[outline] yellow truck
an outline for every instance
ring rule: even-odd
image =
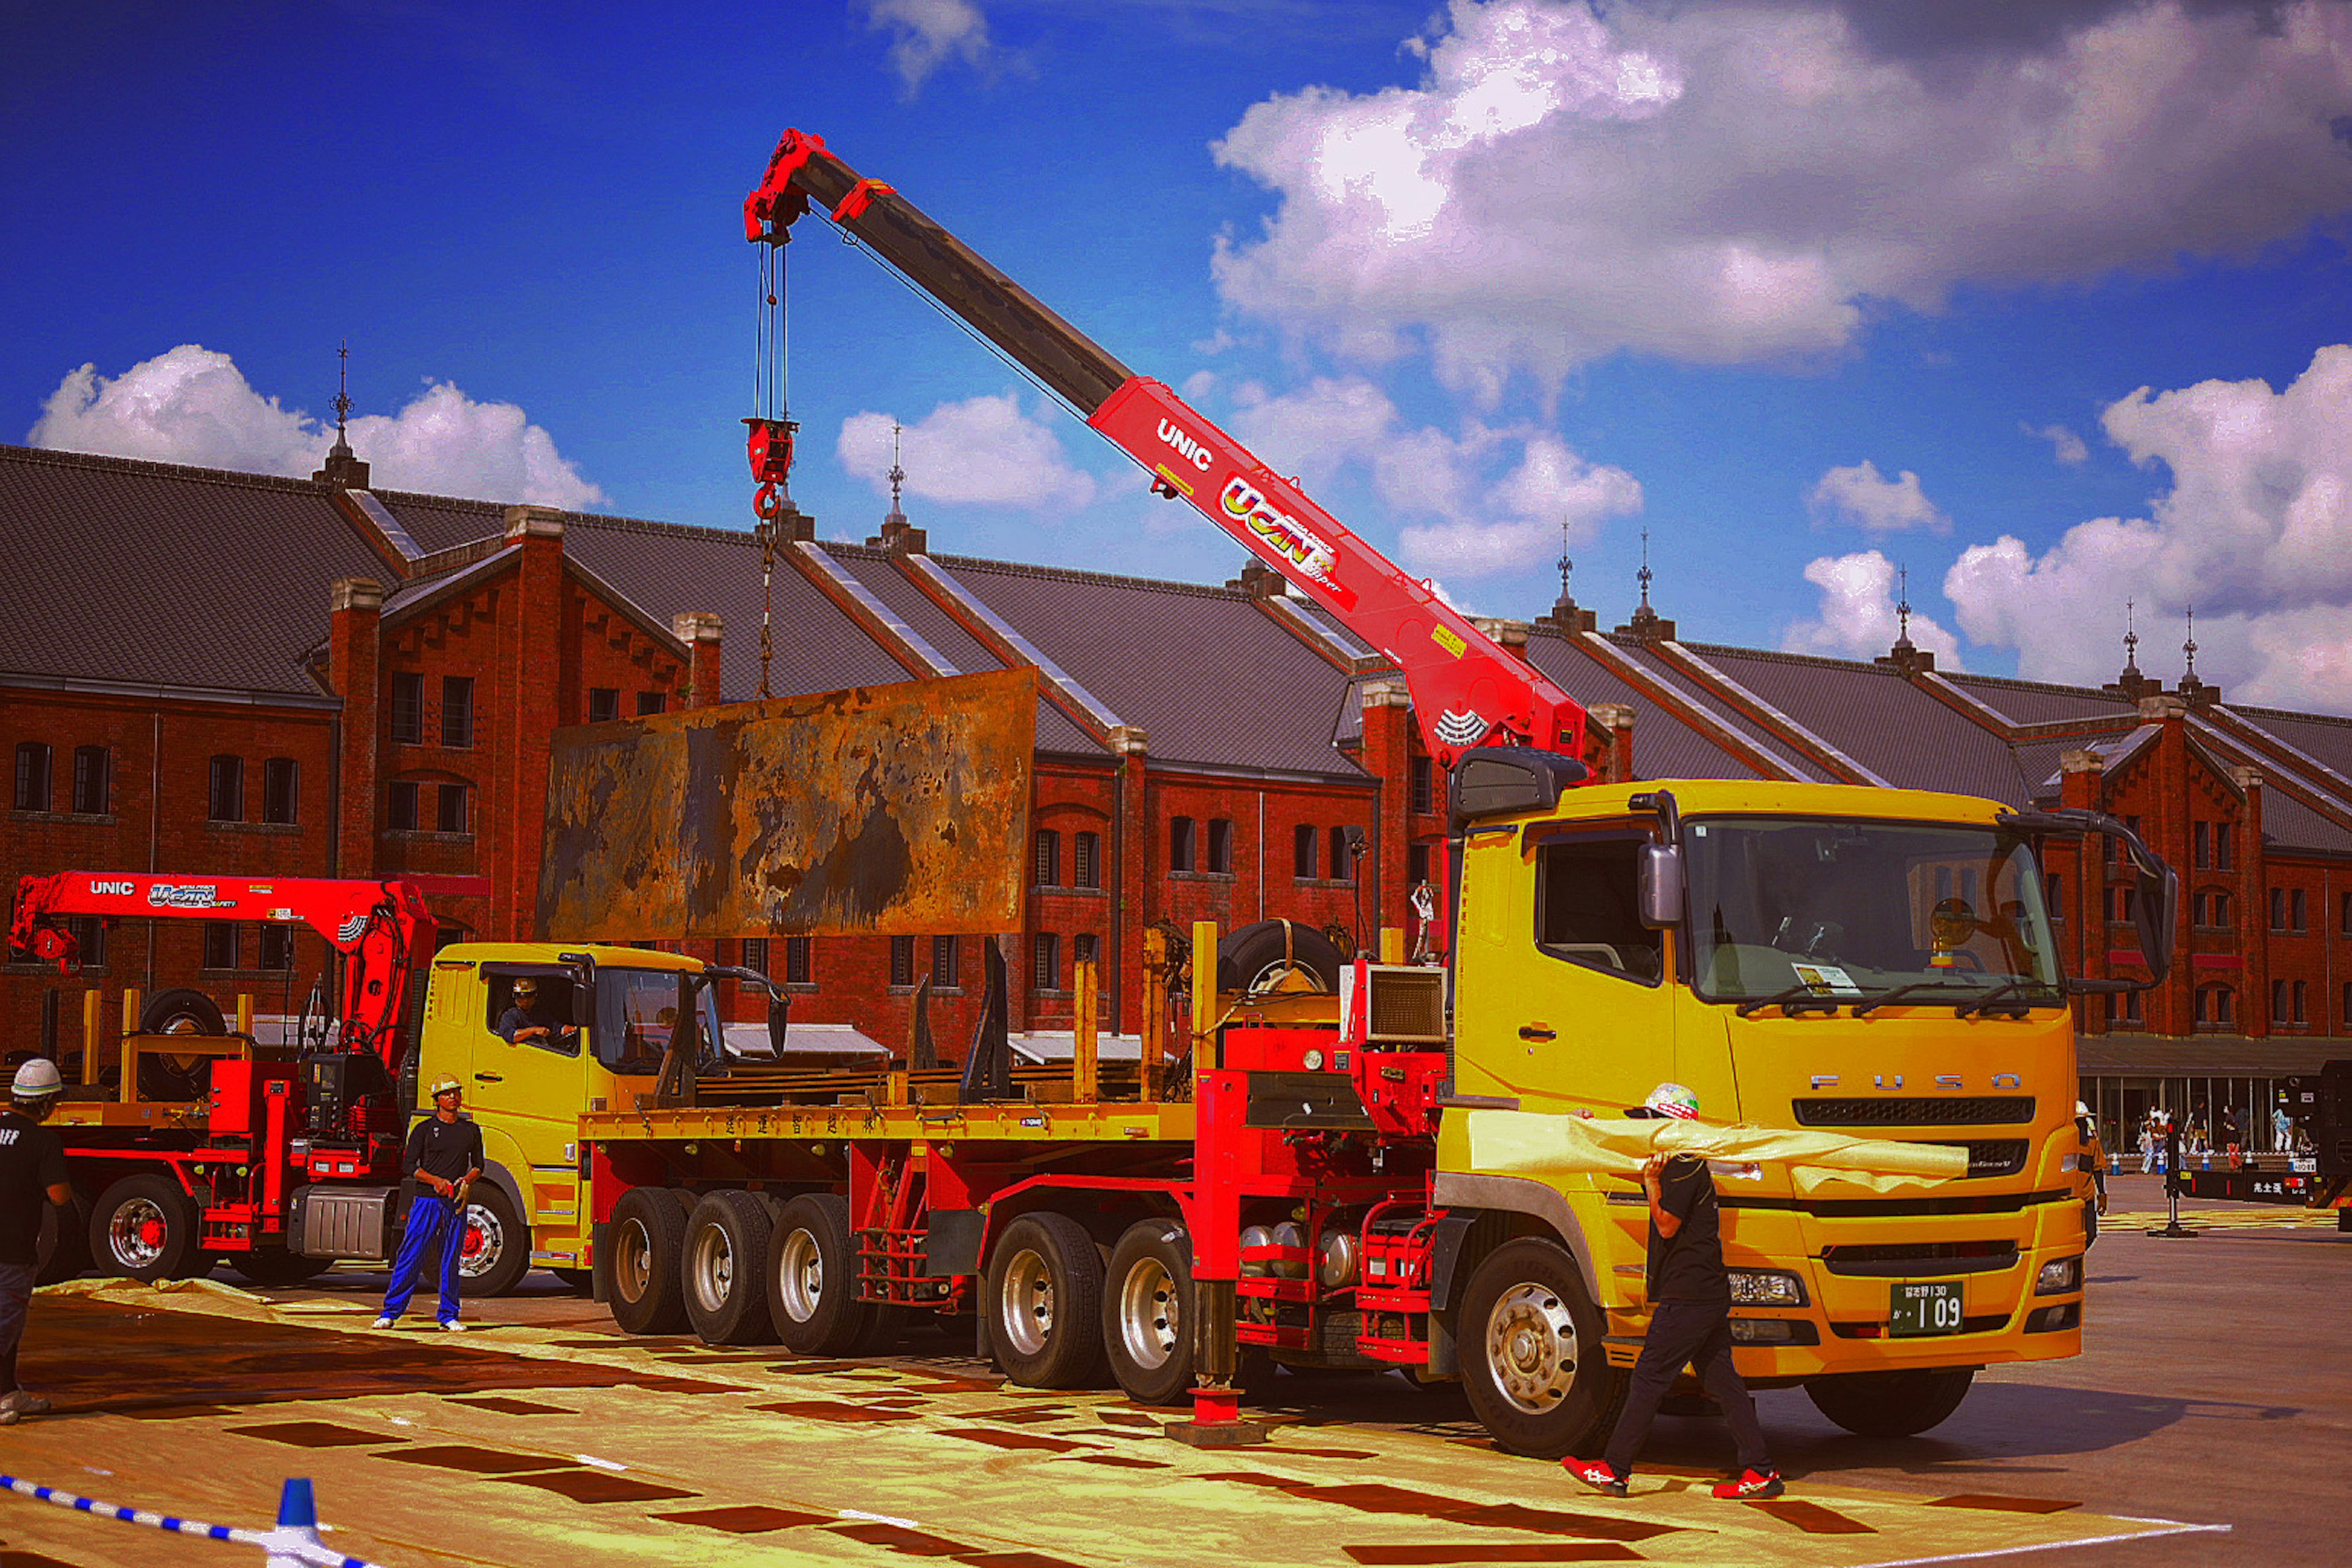
[[[1458,1377],[1498,1443],[1550,1456],[1595,1441],[1612,1419],[1644,1327],[1645,1208],[1634,1182],[1590,1171],[1481,1170],[1465,1131],[1486,1109],[1612,1118],[1668,1079],[1695,1089],[1708,1119],[1960,1147],[1967,1173],[1942,1183],[1797,1182],[1769,1161],[1718,1168],[1740,1369],[1755,1385],[1802,1385],[1831,1419],[1866,1434],[1916,1433],[1950,1415],[1982,1366],[2077,1353],[2083,1304],[2070,989],[2059,964],[2036,847],[2049,835],[2108,834],[2141,889],[2148,964],[2161,974],[2174,879],[2120,822],[1918,792],[1722,781],[1578,787],[1556,754],[1486,747],[1456,770],[1460,911],[1450,968],[1370,962],[1280,922],[1193,937],[1193,958],[1165,954],[1146,1016],[1180,1018],[1134,1068],[1083,1059],[1066,1074],[1005,1071],[1003,1037],[982,1041],[960,1075],[787,1070],[703,1058],[697,1080],[655,1085],[662,1053],[714,1037],[710,975],[693,961],[621,948],[452,947],[436,960],[425,1061],[465,1064],[514,1215],[529,1207],[540,1261],[595,1268],[595,1288],[625,1328],[838,1356],[881,1350],[914,1310],[974,1319],[981,1345],[1021,1384],[1077,1387],[1107,1375],[1144,1404],[1182,1400],[1225,1418],[1265,1369],[1406,1367],[1423,1379]],[[572,987],[585,1037],[573,1055],[509,1046],[489,1031],[504,985],[530,972]]]

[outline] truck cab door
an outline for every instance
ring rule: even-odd
[[[583,1107],[588,1038],[586,1030],[569,1025],[555,1038],[509,1041],[498,1031],[511,1005],[514,981],[527,974],[537,981],[547,1016],[565,1022],[575,1016],[572,994],[576,982],[560,965],[494,964],[484,965],[485,1015],[470,1022],[474,1039],[471,1071],[464,1086],[476,1120],[484,1127],[486,1147],[509,1140],[529,1167],[541,1173],[577,1170],[577,1118]],[[523,1172],[516,1171],[518,1183],[529,1181]]]
[[[1465,850],[1457,980],[1454,1079],[1456,1093],[1514,1098],[1528,1111],[1621,1114],[1673,1075],[1675,1007],[1668,933],[1643,924],[1638,900],[1640,849],[1653,839],[1645,830],[1622,823],[1594,826],[1555,823],[1472,837]]]

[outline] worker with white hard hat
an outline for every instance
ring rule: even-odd
[[[1641,1352],[1604,1457],[1591,1460],[1568,1456],[1562,1462],[1573,1478],[1604,1495],[1626,1496],[1633,1464],[1663,1400],[1685,1367],[1689,1366],[1731,1425],[1738,1447],[1738,1470],[1711,1489],[1716,1498],[1744,1501],[1781,1496],[1785,1483],[1769,1458],[1754,1405],[1732,1361],[1729,1285],[1720,1242],[1717,1196],[1708,1164],[1704,1159],[1654,1153],[1640,1171],[1651,1223],[1646,1289],[1651,1315]],[[1659,1084],[1630,1117],[1690,1121],[1699,1118],[1699,1100],[1689,1088],[1672,1082]]]
[[[16,1424],[25,1415],[48,1412],[51,1403],[22,1388],[16,1377],[17,1357],[37,1277],[44,1201],[56,1208],[61,1245],[72,1194],[62,1144],[56,1133],[41,1125],[58,1102],[65,1086],[55,1061],[36,1057],[16,1068],[11,1087],[9,1110],[0,1112],[0,1426]]]
[[[437,1322],[442,1331],[459,1331],[460,1268],[467,1229],[466,1191],[481,1173],[485,1161],[479,1127],[459,1114],[463,1092],[458,1079],[445,1075],[432,1083],[428,1091],[434,1109],[432,1115],[417,1121],[407,1146],[404,1167],[415,1185],[384,1302],[373,1328],[391,1329],[404,1310],[417,1284],[416,1276],[429,1248],[438,1241],[440,1268]]]

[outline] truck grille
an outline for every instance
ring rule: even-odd
[[[1995,1271],[2009,1268],[2016,1261],[2017,1247],[2013,1241],[1966,1241],[1905,1244],[1840,1245],[1823,1248],[1823,1268],[1837,1275],[1899,1278]]]
[[[1974,1140],[1964,1142],[1932,1141],[1938,1146],[1959,1148],[1967,1152],[1969,1162],[1966,1173],[1967,1178],[1987,1178],[2014,1175],[2023,1168],[2030,1148],[2028,1140]]]
[[[2037,1103],[2032,1096],[1956,1098],[1900,1097],[1797,1099],[1792,1105],[1799,1126],[1828,1127],[1948,1125],[1990,1125],[2031,1122]]]

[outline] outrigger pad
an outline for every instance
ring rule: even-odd
[[[986,982],[983,1008],[966,1058],[960,1088],[960,1099],[966,1102],[1015,1099],[1012,1079],[1008,1030],[1007,973],[1005,962],[998,943],[992,940],[982,943]]]

